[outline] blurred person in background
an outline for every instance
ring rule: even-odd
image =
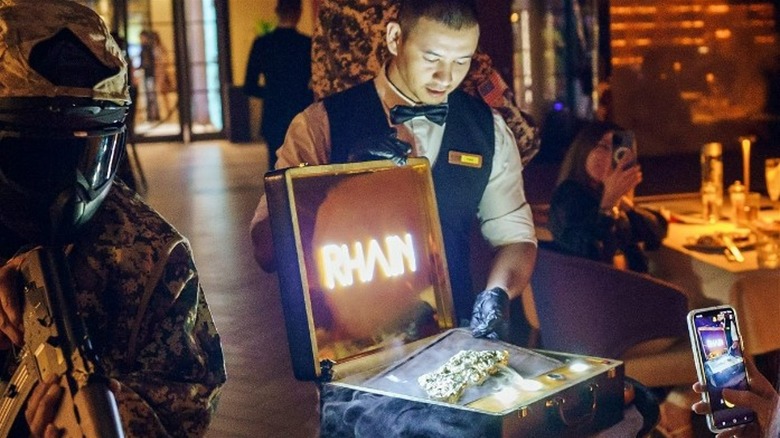
[[[583,125],[575,137],[564,158],[550,204],[549,227],[558,248],[565,252],[644,273],[648,271],[647,257],[643,251],[657,249],[666,235],[668,226],[667,221],[657,212],[635,206],[632,199],[634,189],[642,182],[642,173],[634,152],[627,153],[613,166],[613,135],[623,130],[618,126],[608,122],[590,122]]]
[[[143,72],[144,81],[143,84],[145,98],[146,118],[146,122],[155,122],[160,120],[160,114],[157,96],[157,82],[156,75],[157,63],[155,58],[156,54],[154,38],[151,30],[142,30],[140,33],[140,63],[139,67]]]
[[[175,102],[171,102],[170,94],[176,91],[176,84],[170,71],[171,61],[168,51],[164,45],[157,31],[149,31],[148,35],[150,39],[154,56],[155,88],[161,99],[165,113],[159,114],[163,120],[167,120],[174,109]]]
[[[311,39],[295,30],[301,16],[301,0],[278,0],[275,11],[280,21],[273,31],[254,40],[248,60],[244,84],[244,91],[246,95],[262,99],[263,103],[261,126],[261,134],[267,144],[269,156],[269,170],[273,170],[276,163],[276,152],[282,144],[288,127],[294,116],[312,103],[313,99],[310,87],[311,73]]]

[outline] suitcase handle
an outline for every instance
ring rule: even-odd
[[[591,397],[590,411],[578,417],[570,418],[565,409],[566,401],[565,397],[556,397],[546,402],[546,407],[551,408],[557,408],[559,418],[564,425],[568,427],[579,427],[592,421],[595,415],[597,407],[597,397],[596,392],[598,388],[598,384],[594,383],[589,386],[589,393]]]

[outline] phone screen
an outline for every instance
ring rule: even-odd
[[[721,391],[726,388],[748,390],[748,381],[743,356],[741,338],[733,308],[727,307],[719,307],[694,312],[689,320],[692,325],[691,329],[700,362],[698,364],[700,374],[703,372],[712,413],[710,420],[711,426],[717,429],[723,429],[755,421],[755,413],[749,409],[735,406],[724,399]]]
[[[625,130],[627,131],[613,131],[612,142],[613,157],[612,162],[613,168],[616,167],[626,154],[633,153],[635,155],[634,132]],[[637,162],[635,158],[624,165],[624,168],[628,168],[632,166]]]

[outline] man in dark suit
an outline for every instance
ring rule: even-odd
[[[311,104],[313,99],[309,84],[311,77],[311,39],[295,30],[301,15],[301,0],[279,0],[276,9],[279,22],[275,30],[255,40],[249,56],[244,84],[244,91],[247,95],[263,99],[263,114],[261,122],[261,133],[267,144],[269,152],[269,170],[274,168],[276,161],[276,150],[282,145],[287,128],[295,115]]]

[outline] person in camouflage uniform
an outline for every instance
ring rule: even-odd
[[[397,17],[399,0],[320,0],[318,8],[318,14],[312,39],[312,87],[316,101],[374,78],[390,56],[385,43],[386,25]],[[480,97],[503,117],[515,137],[523,165],[527,165],[540,149],[540,139],[538,129],[530,117],[519,109],[514,102],[513,93],[497,71],[493,68],[491,58],[486,54],[478,51],[474,56],[469,73],[461,85],[461,89],[474,96]]]
[[[18,365],[15,350],[24,343],[19,268],[29,249],[40,245],[63,249],[74,281],[75,307],[83,320],[115,397],[125,437],[202,436],[210,423],[226,377],[221,343],[202,290],[188,240],[122,183],[112,183],[125,141],[125,119],[129,103],[127,69],[123,56],[99,16],[86,7],[65,0],[0,0],[0,53],[5,53],[0,78],[0,327],[0,355],[7,368],[0,371],[0,380],[6,381]],[[10,434],[15,436],[58,436],[52,421],[64,389],[46,376],[32,391]]]

